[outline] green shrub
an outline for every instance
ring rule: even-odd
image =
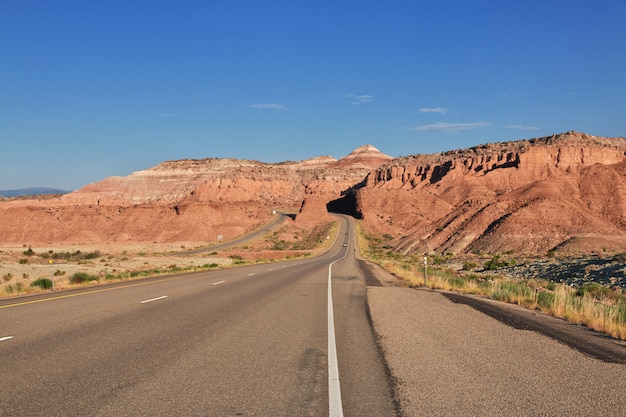
[[[478,267],[478,264],[475,262],[470,261],[466,261],[461,269],[465,271],[469,271],[474,269]]]
[[[552,307],[554,305],[555,297],[555,293],[550,292],[546,291],[542,291],[537,294],[537,304],[541,307],[548,309]]]
[[[98,277],[93,275],[88,274],[84,272],[77,272],[70,277],[70,283],[73,284],[78,284],[86,282],[94,281],[98,280]]]
[[[28,250],[27,250],[22,253],[26,256],[30,256],[34,255],[34,251],[29,246]]]
[[[26,264],[28,263],[28,259],[26,258],[21,258],[23,259],[19,259],[19,264]]]
[[[33,287],[39,287],[43,289],[51,289],[52,287],[52,282],[50,279],[46,278],[39,278],[31,283],[30,286]]]
[[[515,259],[508,260],[502,260],[500,256],[501,255],[493,255],[492,259],[486,262],[484,266],[485,271],[486,270],[496,270],[498,269],[516,265],[516,263]]]
[[[88,253],[83,257],[86,259],[92,259],[99,258],[101,255],[100,251],[96,250],[96,251]]]
[[[605,297],[609,294],[610,290],[609,288],[597,283],[587,283],[580,287],[576,291],[576,296],[581,297],[587,294],[597,299],[600,299]]]
[[[465,287],[466,283],[466,282],[463,278],[459,277],[451,277],[447,278],[448,283],[454,287],[461,288]]]

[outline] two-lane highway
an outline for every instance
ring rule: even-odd
[[[387,376],[366,316],[364,283],[354,267],[351,223],[343,219],[337,243],[326,255],[312,259],[182,275],[109,287],[95,287],[79,293],[58,293],[47,299],[25,298],[0,305],[1,416],[173,416],[323,416],[332,411],[329,377],[329,305],[329,266],[335,261],[331,276],[337,358],[343,415],[394,415],[395,411]]]

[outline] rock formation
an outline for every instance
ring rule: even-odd
[[[226,240],[244,233],[268,220],[273,209],[303,210],[295,219],[304,222],[327,220],[326,202],[340,197],[341,193],[363,180],[369,171],[393,159],[367,144],[339,160],[326,156],[303,161],[268,164],[256,161],[229,159],[214,159],[167,161],[153,168],[136,172],[126,177],[111,177],[55,199],[10,200],[0,203],[0,243],[25,244],[123,242],[215,242],[219,234]]]
[[[595,137],[574,132],[544,138],[486,145],[434,155],[419,155],[398,159],[373,171],[368,175],[365,187],[355,191],[356,210],[370,227],[394,237],[392,244],[403,253],[446,252],[454,253],[511,251],[530,253],[544,253],[550,250],[575,251],[606,250],[623,250],[626,246],[626,140],[622,138],[611,139]]]
[[[509,251],[540,254],[551,250],[568,252],[623,251],[626,246],[626,138],[599,138],[574,131],[544,138],[489,144],[431,155],[417,155],[394,159],[367,145],[338,160],[327,156],[302,161],[271,164],[248,160],[214,159],[168,161],[125,177],[111,177],[60,197],[41,199],[11,199],[0,202],[0,244],[13,244],[151,242],[215,242],[219,234],[226,240],[246,232],[268,220],[274,208],[297,212],[296,221],[304,225],[328,220],[327,208],[361,217],[365,226],[391,238],[387,244],[404,253],[460,253],[481,252],[492,253]]]

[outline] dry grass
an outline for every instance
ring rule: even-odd
[[[440,265],[435,265],[436,256],[428,256],[427,286],[432,289],[439,289],[479,295],[537,310],[590,328],[622,340],[626,340],[626,294],[619,290],[615,290],[595,284],[591,284],[578,289],[544,280],[533,279],[527,280],[507,278],[496,274],[474,273],[467,272]],[[399,255],[384,248],[384,238],[368,235],[359,228],[359,242],[365,256],[399,278],[408,287],[424,286],[423,257]]]

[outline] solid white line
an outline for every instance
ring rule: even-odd
[[[333,262],[329,265],[328,276],[328,310],[327,314],[328,318],[328,372],[329,380],[328,384],[329,388],[329,417],[343,417],[342,403],[339,376],[335,336],[334,319],[332,293],[332,268],[333,264],[342,260],[347,257],[347,250],[343,257]]]
[[[13,336],[8,336],[0,338],[0,342],[3,341],[9,340],[13,338]]]
[[[139,303],[148,303],[154,301],[160,300],[169,297],[166,295],[164,296],[162,296],[155,298],[142,301]]]
[[[218,285],[226,282],[224,281],[218,281],[220,282],[216,282],[211,285]]]

